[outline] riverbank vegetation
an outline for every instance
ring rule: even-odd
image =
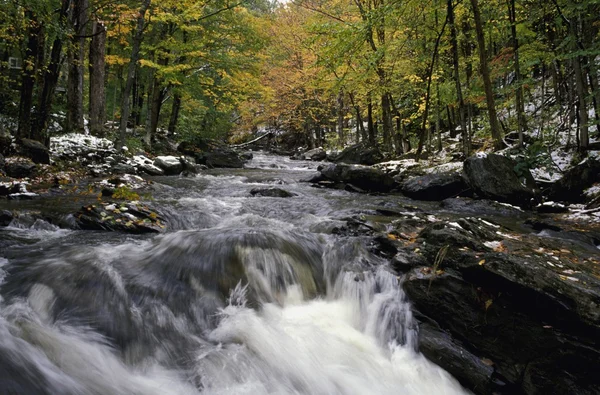
[[[459,137],[463,157],[483,147],[529,146],[532,155],[550,146],[587,151],[598,136],[600,89],[598,82],[599,26],[600,4],[596,1],[471,1],[301,0],[284,4],[253,0],[114,1],[94,0],[10,1],[2,1],[0,107],[5,132],[17,139],[28,138],[47,144],[51,134],[87,131],[96,136],[107,136],[122,145],[150,148],[160,130],[183,139],[195,136],[243,141],[265,129],[277,131],[287,146],[339,148],[361,141],[378,146],[391,157],[411,151],[433,153],[442,149],[444,133]]]

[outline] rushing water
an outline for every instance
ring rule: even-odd
[[[0,232],[0,393],[13,394],[453,394],[466,393],[455,380],[416,351],[418,332],[397,276],[387,269],[387,262],[368,253],[363,238],[335,236],[331,230],[342,225],[345,217],[370,213],[368,207],[394,199],[357,195],[342,191],[318,190],[298,181],[313,172],[315,164],[259,155],[244,170],[211,172],[194,178],[158,178],[154,203],[169,217],[170,231],[160,236],[134,236],[112,233],[61,230],[45,222],[20,220]],[[299,195],[288,199],[249,196],[251,188],[278,186]]]

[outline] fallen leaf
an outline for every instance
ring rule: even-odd
[[[480,266],[483,266],[485,263],[486,262],[485,259],[480,260],[478,263]]]

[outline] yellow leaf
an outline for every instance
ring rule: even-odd
[[[485,259],[480,260],[478,263],[481,267],[482,266],[485,264]]]
[[[493,300],[492,299],[488,299],[487,301],[486,299],[485,306],[485,307],[486,312],[493,303]]]

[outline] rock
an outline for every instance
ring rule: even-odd
[[[22,139],[20,142],[20,153],[24,156],[30,158],[34,163],[39,164],[50,164],[50,153],[48,148],[43,144],[37,141],[29,139]]]
[[[496,202],[496,201],[484,199],[474,199],[461,197],[446,199],[440,202],[440,206],[444,211],[448,211],[458,213],[476,215],[488,215],[492,216],[496,215],[505,216],[523,216],[526,214],[517,207],[506,204]]]
[[[550,189],[549,197],[552,200],[580,203],[586,199],[583,194],[584,190],[590,187],[596,182],[600,181],[600,161],[589,157],[588,159],[566,171],[562,178],[555,182]]]
[[[81,229],[88,230],[120,231],[130,233],[159,233],[164,231],[165,227],[165,221],[159,213],[137,202],[124,203],[114,202],[102,202],[102,203],[85,206],[75,214],[75,218],[78,225]]]
[[[2,172],[5,166],[6,162],[4,157],[1,153],[0,156],[0,172]]]
[[[597,340],[600,335],[600,283],[595,266],[582,263],[596,254],[593,243],[584,246],[568,238],[552,238],[529,233],[519,233],[487,221],[471,218],[462,218],[453,222],[443,221],[429,225],[420,233],[417,241],[428,264],[410,271],[403,285],[425,333],[421,337],[421,350],[432,360],[455,375],[461,382],[476,393],[487,394],[495,393],[508,394],[566,393],[589,394],[597,392],[598,382],[593,373],[600,369],[600,351]]]
[[[176,175],[180,174],[183,170],[183,165],[178,157],[170,156],[157,156],[154,162],[154,166],[155,166],[163,170],[165,175]]]
[[[301,155],[303,160],[321,161],[325,160],[327,158],[327,154],[323,148],[320,147],[307,151]]]
[[[328,158],[330,161],[338,163],[354,164],[358,164],[370,166],[383,161],[384,157],[377,147],[366,145],[361,143],[352,146],[345,149],[339,154]]]
[[[273,197],[286,198],[296,196],[298,195],[279,188],[263,188],[265,189],[258,188],[250,190],[250,194],[253,196]]]
[[[194,142],[188,141],[182,142],[178,147],[178,151],[185,155],[193,157],[197,163],[205,165],[211,168],[243,168],[245,162],[238,153],[224,144],[214,140],[204,139],[200,139]]]
[[[489,155],[483,155],[473,156],[467,159],[464,163],[463,173],[466,181],[469,186],[479,197],[490,199],[523,207],[531,207],[531,203],[536,197],[536,192],[532,186],[536,184],[529,171],[525,169],[523,177],[519,177],[515,171],[517,164],[512,159],[499,155],[491,154]]]
[[[118,163],[111,167],[110,172],[114,174],[134,174],[137,172],[136,171],[135,167],[129,164],[123,163]]]
[[[182,166],[182,171],[183,175],[188,176],[198,174],[202,169],[203,171],[203,167],[206,168],[206,166],[196,164],[194,159],[190,157],[185,156],[181,156],[179,159]]]
[[[14,159],[7,162],[5,166],[5,171],[8,176],[14,178],[29,178],[34,176],[36,172],[37,168],[36,164],[29,159],[22,158]]]
[[[13,150],[12,145],[12,138],[9,133],[5,132],[7,131],[2,130],[2,129],[0,125],[0,154],[3,155],[7,155],[11,154]]]
[[[245,152],[240,154],[240,158],[245,161],[249,161],[253,159],[253,153],[251,152]]]
[[[493,378],[494,370],[493,366],[485,363],[485,359],[479,358],[473,354],[459,341],[454,339],[435,324],[427,321],[426,318],[417,315],[417,320],[425,320],[419,324],[419,351],[428,359],[440,366],[442,366],[462,384],[472,389],[475,393],[484,394],[490,394],[496,392],[501,393],[502,385]]]
[[[395,185],[394,180],[380,170],[367,166],[339,164],[331,164],[322,168],[321,172],[322,176],[331,181],[349,184],[369,192],[389,192]]]
[[[317,183],[326,180],[326,178],[319,172],[314,174],[313,174],[300,180],[300,182],[311,183]]]
[[[4,227],[9,226],[12,221],[14,217],[13,214],[9,211],[5,210],[1,210],[0,213],[0,226]]]
[[[165,174],[163,170],[152,164],[143,164],[139,166],[140,170],[145,173],[152,176],[161,176]]]
[[[569,211],[568,207],[560,203],[549,201],[550,202],[545,202],[535,207],[535,210],[539,213],[565,213]]]
[[[412,178],[402,183],[400,189],[403,194],[413,199],[420,200],[425,200],[440,201],[457,195],[467,188],[460,174],[453,172],[448,173],[444,173],[430,174],[419,177]]]
[[[395,270],[400,273],[405,273],[411,270],[416,267],[425,266],[427,265],[427,261],[422,255],[415,253],[413,249],[406,248],[402,248],[397,250],[391,261],[391,267]]]

